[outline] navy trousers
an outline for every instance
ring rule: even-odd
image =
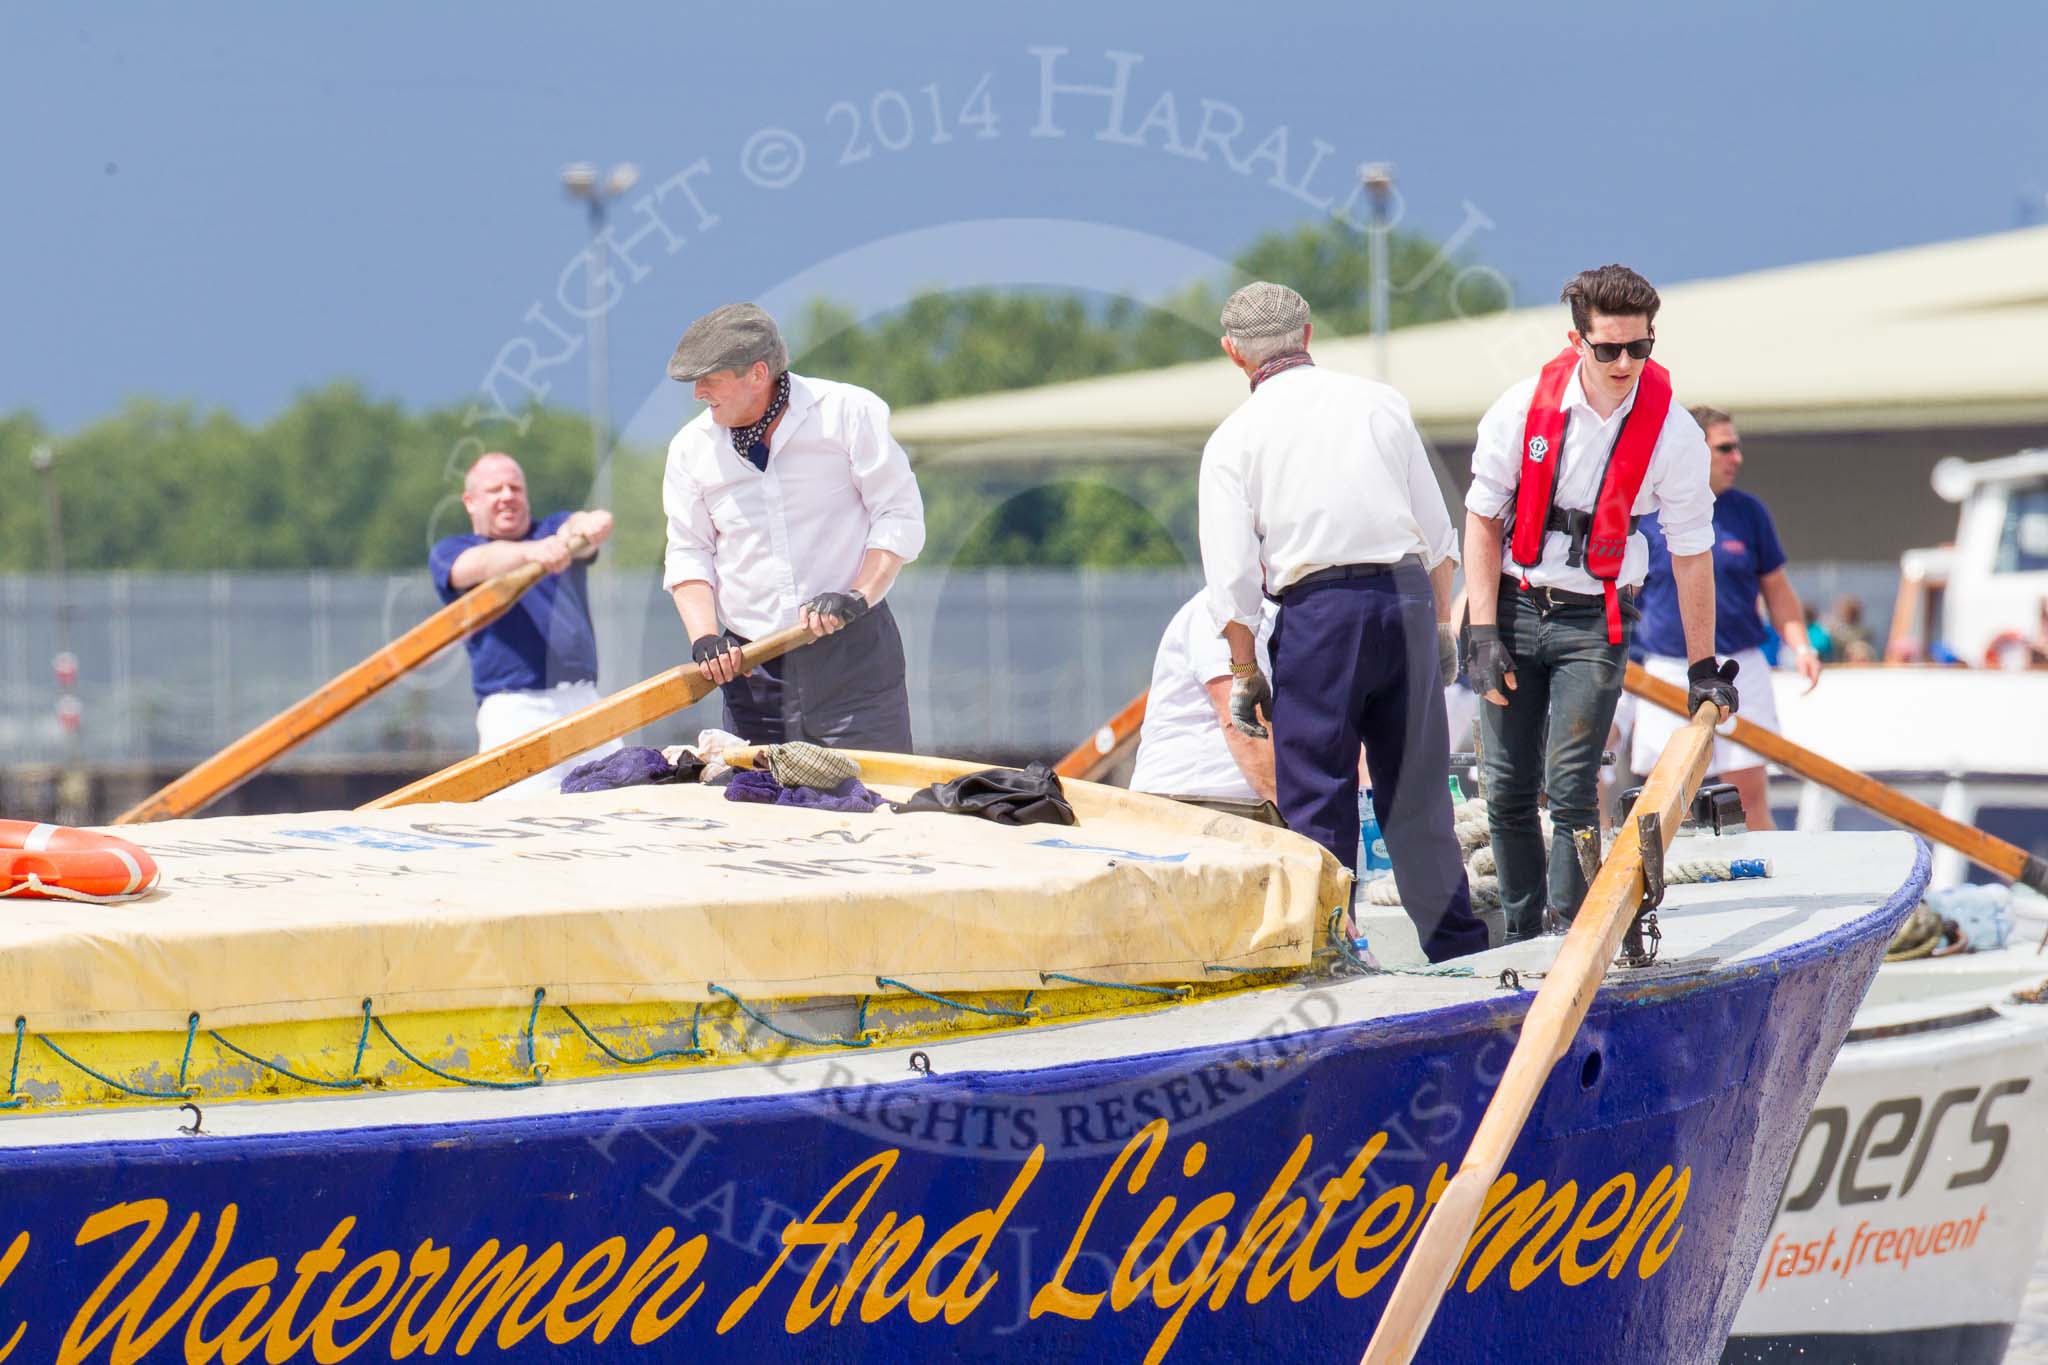
[[[1278,805],[1289,827],[1323,845],[1347,868],[1356,865],[1359,839],[1357,768],[1360,742],[1365,746],[1376,817],[1386,840],[1402,901],[1431,962],[1487,949],[1488,932],[1472,911],[1466,874],[1453,827],[1447,724],[1437,652],[1434,606],[1427,574],[1412,562],[1376,576],[1327,582],[1284,594],[1271,641],[1274,697],[1272,711]]]
[[[722,687],[725,729],[756,745],[806,740],[832,747],[907,753],[913,752],[904,654],[901,637],[887,602],[882,602],[843,629],[754,669]]]

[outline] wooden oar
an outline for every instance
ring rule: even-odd
[[[1551,1072],[1568,1049],[1642,901],[1645,885],[1638,819],[1627,820],[1596,876],[1525,1018],[1517,1044],[1460,1166],[1429,1215],[1363,1356],[1367,1365],[1405,1365],[1419,1346],[1461,1262],[1488,1195]],[[1657,812],[1664,847],[1672,840],[1711,759],[1716,709],[1706,704],[1667,745],[1632,810],[1636,815]]]
[[[692,663],[678,666],[625,689],[563,719],[453,765],[358,808],[368,810],[425,802],[460,802],[480,799],[601,743],[620,736],[702,699],[715,688]],[[776,658],[817,638],[799,624],[740,647],[744,665],[750,667]]]
[[[1998,874],[2048,894],[2048,862],[2009,842],[1945,815],[1883,783],[1827,759],[1737,714],[1727,738],[1805,779],[1827,787],[1888,820],[1960,852],[1971,861]],[[1625,675],[1624,687],[1643,700],[1683,715],[1685,691],[1631,663]]]
[[[1108,721],[1057,763],[1055,770],[1060,777],[1092,781],[1122,758],[1137,739],[1146,714],[1149,689],[1140,692]]]
[[[231,791],[279,757],[443,649],[497,620],[547,572],[540,564],[528,564],[486,580],[297,703],[240,738],[115,818],[116,825],[171,819],[192,814]],[[565,542],[572,557],[588,544],[580,535]]]

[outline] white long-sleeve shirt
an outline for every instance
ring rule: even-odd
[[[1265,590],[1276,595],[1309,572],[1351,564],[1390,564],[1415,554],[1430,568],[1457,554],[1456,533],[1405,399],[1389,386],[1309,365],[1269,377],[1211,434],[1200,465],[1198,526],[1209,613],[1218,631],[1231,620],[1257,629]]]
[[[853,583],[866,549],[879,548],[913,561],[923,548],[925,534],[922,499],[905,453],[888,432],[889,408],[877,395],[854,385],[791,375],[788,407],[773,432],[765,472],[734,450],[728,430],[715,424],[708,409],[683,427],[670,443],[662,488],[668,531],[663,588],[698,579],[712,585],[721,623],[751,640],[797,623],[799,605],[823,591],[843,591]]]
[[[1674,396],[1632,510],[1637,515],[1656,511],[1673,555],[1697,554],[1712,549],[1714,496],[1709,485],[1709,454],[1702,430]],[[1567,422],[1553,482],[1553,507],[1588,511],[1596,507],[1600,483],[1622,422],[1633,409],[1641,382],[1605,420],[1588,404],[1577,368],[1560,398]],[[1473,480],[1465,500],[1467,509],[1484,517],[1500,517],[1514,503],[1522,466],[1522,446],[1528,409],[1539,378],[1532,376],[1509,388],[1481,418],[1473,459]],[[1513,563],[1510,546],[1503,545],[1503,571],[1537,585],[1586,594],[1601,594],[1603,585],[1582,568],[1567,567],[1568,536],[1548,533],[1538,565]],[[1638,531],[1629,536],[1617,586],[1640,586],[1648,570],[1648,543]]]

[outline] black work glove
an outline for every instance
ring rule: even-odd
[[[706,634],[695,639],[692,646],[693,661],[700,664],[737,651],[739,646],[728,634],[721,632]]]
[[[1470,626],[1470,651],[1467,663],[1468,685],[1482,698],[1495,691],[1504,697],[1509,695],[1505,677],[1517,669],[1514,657],[1499,637],[1498,625],[1474,625]]]
[[[1242,673],[1234,663],[1231,670],[1233,679],[1229,697],[1229,710],[1233,723],[1240,733],[1255,738],[1266,738],[1268,729],[1259,719],[1258,712],[1263,708],[1270,717],[1273,696],[1269,682],[1264,673],[1253,664]]]
[[[1731,658],[1717,665],[1713,656],[1690,663],[1688,670],[1688,688],[1687,705],[1689,713],[1695,712],[1705,702],[1712,701],[1721,709],[1722,719],[1734,715],[1738,708],[1738,695],[1734,682],[1739,667],[1737,661]]]
[[[869,610],[869,605],[863,594],[856,590],[844,592],[822,592],[804,604],[802,609],[837,618],[842,626],[849,625]]]

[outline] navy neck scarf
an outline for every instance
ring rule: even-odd
[[[734,449],[758,469],[764,472],[769,458],[768,431],[775,421],[786,409],[790,391],[790,374],[786,370],[778,376],[773,396],[762,416],[749,426],[729,429]]]

